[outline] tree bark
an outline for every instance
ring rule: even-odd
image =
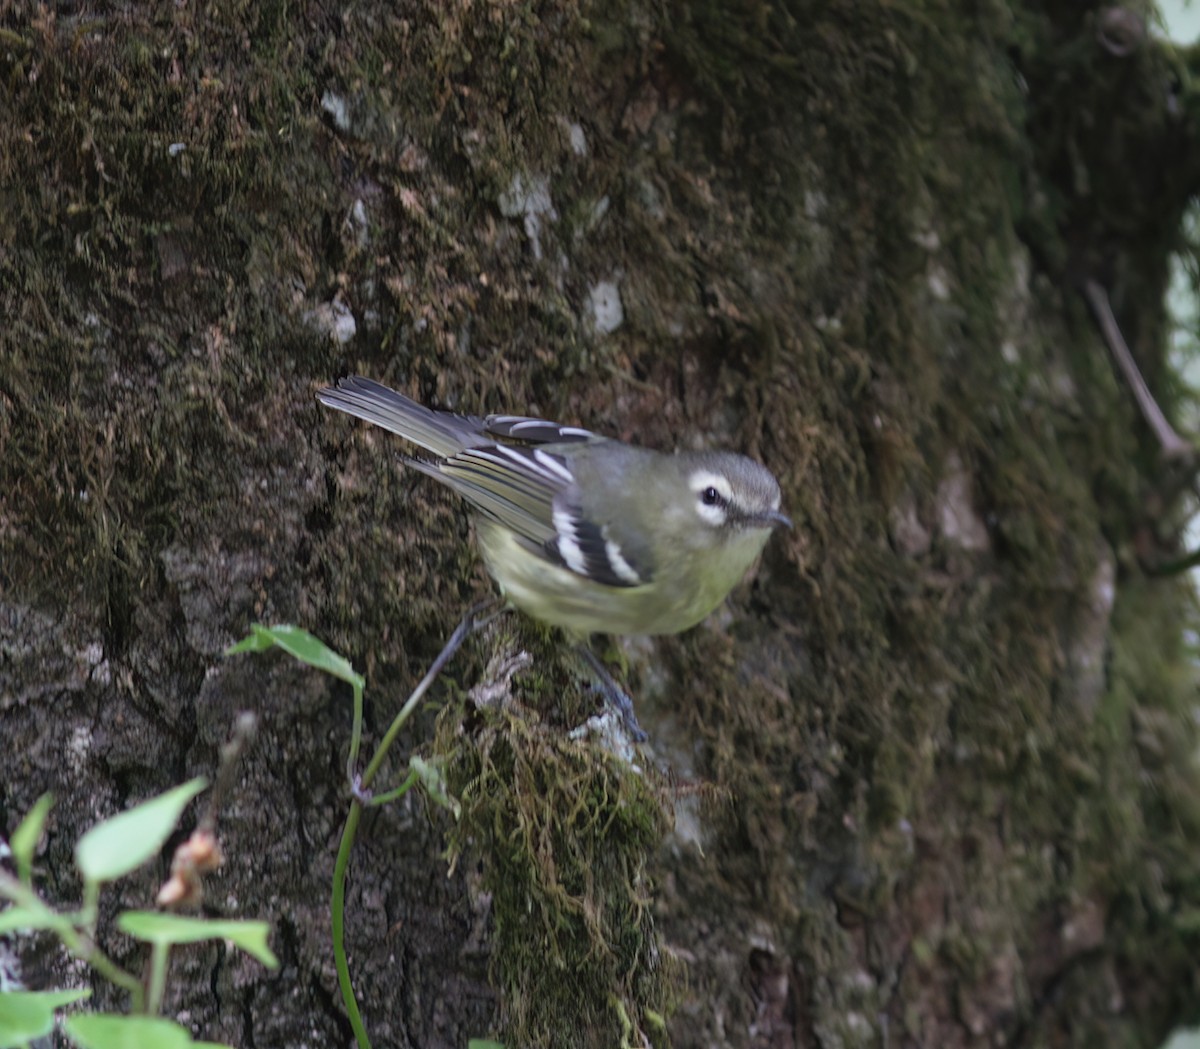
[[[209,883],[206,913],[269,919],[283,968],[272,974],[219,947],[178,952],[167,1007],[205,1038],[243,1045],[349,1045],[329,947],[328,885],[348,796],[344,770],[351,702],[341,686],[280,656],[224,658],[251,623],[294,622],[322,637],[367,675],[368,724],[377,738],[467,606],[490,591],[458,502],[397,462],[398,441],[317,409],[315,389],[348,371],[367,374],[442,408],[541,414],[655,447],[736,447],[775,471],[796,525],[711,620],[683,637],[619,645],[648,744],[632,766],[570,733],[597,705],[550,634],[511,618],[468,644],[401,745],[443,764],[460,819],[412,795],[366,820],[354,858],[348,915],[352,970],[375,1045],[456,1046],[492,1033],[513,1046],[1149,1045],[1199,1009],[1194,962],[1198,890],[1192,589],[1155,569],[1172,560],[1191,461],[1166,463],[1109,358],[1080,288],[1101,286],[1150,390],[1173,412],[1161,295],[1198,162],[1184,58],[1142,33],[1137,13],[1092,5],[597,2],[55,6],[0,1],[0,302],[0,829],[7,833],[44,790],[58,799],[38,864],[46,894],[69,907],[79,898],[71,848],[90,823],[198,773],[211,776],[238,711],[257,711],[261,730],[218,821],[227,864]],[[43,988],[87,980],[44,940],[20,941],[26,984]],[[170,860],[105,894],[105,915],[148,903]],[[135,969],[138,948],[110,931],[103,946]],[[99,1007],[124,1004],[98,982]]]

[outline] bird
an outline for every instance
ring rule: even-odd
[[[625,443],[579,427],[525,415],[494,414],[481,417],[432,409],[370,378],[352,375],[318,391],[319,403],[387,429],[427,453],[402,460],[463,496],[474,512],[477,539],[484,563],[510,605],[582,642],[591,634],[630,635],[677,634],[694,626],[710,614],[745,575],[775,529],[793,526],[781,507],[781,488],[770,470],[753,459],[729,451],[684,451],[666,453]],[[636,740],[645,740],[628,698],[585,642],[579,649]]]

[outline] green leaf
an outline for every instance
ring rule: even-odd
[[[228,940],[269,968],[278,968],[278,960],[269,947],[267,941],[270,930],[268,923],[260,921],[212,920],[148,911],[129,911],[119,915],[116,923],[119,930],[137,939],[156,944],[171,945],[200,942],[213,939]]]
[[[0,912],[0,934],[6,934],[15,931],[26,932],[50,930],[60,933],[73,930],[73,924],[65,917],[54,911],[39,900],[12,906]]]
[[[355,671],[349,661],[329,648],[316,637],[301,628],[289,625],[267,627],[252,623],[250,635],[227,649],[225,654],[230,655],[242,652],[260,652],[277,645],[299,660],[328,673],[360,689],[365,686],[365,680]]]
[[[503,1044],[496,1041],[484,1039],[470,1039],[468,1042],[468,1049],[505,1049]]]
[[[54,1013],[56,1009],[90,996],[90,991],[81,989],[34,992],[22,991],[0,992],[0,1049],[23,1046],[32,1040],[50,1033],[54,1025]]]
[[[30,882],[33,857],[44,827],[47,816],[53,803],[53,796],[45,792],[37,801],[12,834],[9,843],[16,865],[19,879],[28,885]]]
[[[81,1049],[190,1049],[194,1045],[189,1030],[165,1018],[91,1013],[69,1017],[64,1026],[68,1035]]]
[[[96,825],[86,832],[77,842],[75,852],[76,863],[85,880],[93,883],[111,881],[135,870],[158,852],[177,824],[185,806],[207,785],[204,779],[196,778]]]
[[[410,757],[409,769],[416,774],[429,797],[438,804],[450,810],[457,820],[461,814],[461,807],[458,801],[450,795],[447,789],[441,762],[428,762],[416,755]]]

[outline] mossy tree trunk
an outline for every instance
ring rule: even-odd
[[[314,389],[347,370],[366,373],[448,408],[539,412],[654,446],[735,446],[775,469],[796,523],[722,612],[684,638],[622,646],[649,745],[636,771],[568,733],[594,703],[541,631],[509,621],[468,645],[404,744],[442,761],[463,810],[459,822],[413,798],[373,815],[356,852],[349,913],[352,965],[376,1045],[456,1046],[494,1031],[516,1046],[1148,1045],[1198,1010],[1194,963],[1199,896],[1189,589],[1147,570],[1175,556],[1179,488],[1114,370],[1079,288],[1102,285],[1151,386],[1171,405],[1161,305],[1168,260],[1198,167],[1186,58],[1138,32],[1140,13],[1084,4],[756,3],[229,3],[50,8],[0,1],[0,303],[0,829],[6,831],[45,789],[59,801],[39,863],[52,896],[73,900],[72,843],[93,820],[214,766],[238,710],[257,710],[263,724],[219,823],[228,863],[209,884],[209,912],[270,919],[285,968],[271,976],[216,948],[180,954],[168,1005],[207,1037],[242,1045],[347,1045],[329,951],[328,884],[346,797],[347,694],[281,658],[222,658],[251,622],[295,622],[322,636],[367,673],[370,724],[381,730],[468,604],[488,590],[456,501],[397,464],[395,441],[317,410]],[[47,944],[22,942],[26,982],[45,987],[74,978]],[[147,903],[162,869],[106,898],[108,910]],[[133,945],[113,936],[105,946],[135,966]]]

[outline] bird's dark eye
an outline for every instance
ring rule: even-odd
[[[704,505],[709,506],[719,506],[723,504],[723,500],[717,489],[713,486],[708,486],[701,492],[701,500]]]

